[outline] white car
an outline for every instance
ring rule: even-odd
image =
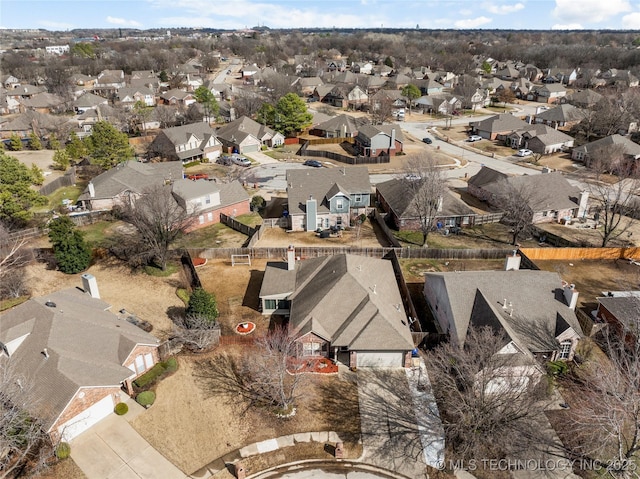
[[[521,149],[517,152],[517,156],[522,157],[530,156],[534,154],[533,153],[532,150],[528,149]]]
[[[467,141],[469,142],[473,142],[480,141],[483,139],[481,136],[477,135],[472,135],[468,137]]]
[[[251,166],[251,161],[245,157],[241,156],[232,156],[232,162],[237,165],[245,167],[247,167]]]

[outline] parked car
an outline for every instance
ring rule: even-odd
[[[432,140],[430,138],[426,137],[422,139],[422,143],[423,142],[427,144],[432,144]]]
[[[405,180],[411,181],[415,181],[420,180],[423,178],[419,175],[414,173],[410,173],[405,176]]]
[[[245,167],[247,167],[251,166],[251,161],[245,157],[241,156],[233,156],[232,158],[232,162],[237,165]]]
[[[314,167],[316,168],[323,167],[322,163],[320,161],[314,160],[306,160],[303,164],[306,166]]]
[[[187,176],[188,179],[193,180],[205,179],[206,181],[208,178],[208,174],[200,173],[196,174],[192,174]]]
[[[483,138],[481,136],[477,135],[470,135],[467,140],[467,142],[472,142],[481,141]]]
[[[532,150],[528,149],[519,149],[516,156],[523,157],[534,155],[533,154]]]

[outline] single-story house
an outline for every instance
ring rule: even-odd
[[[502,139],[512,132],[526,127],[528,124],[524,121],[508,113],[496,115],[480,121],[473,121],[468,123],[472,134],[478,135],[483,138],[491,140]]]
[[[370,122],[366,118],[349,116],[351,115],[342,114],[330,118],[322,123],[318,124],[311,129],[308,133],[325,138],[352,138],[357,135],[359,127]]]
[[[340,226],[345,227],[350,225],[352,216],[364,213],[370,205],[371,187],[367,166],[353,166],[349,167],[313,169],[290,169],[286,171],[287,187],[289,228],[295,231],[314,231],[319,228],[328,228],[332,226]]]
[[[259,296],[263,314],[277,314],[288,316],[289,331],[297,337],[299,357],[327,357],[351,367],[401,367],[411,365],[411,351],[414,347],[410,327],[414,319],[407,316],[392,265],[389,260],[345,254],[301,260],[296,260],[294,247],[290,246],[287,255],[287,261],[267,264]]]
[[[534,153],[543,154],[549,154],[570,148],[574,145],[574,138],[560,131],[545,124],[536,123],[510,133],[505,139],[505,143],[515,149],[524,148],[531,149]]]
[[[415,203],[411,195],[411,191],[407,186],[406,182],[411,180],[393,179],[376,185],[376,199],[387,215],[386,221],[398,230],[421,230],[421,221],[415,207]],[[476,214],[468,205],[447,190],[439,200],[435,224],[440,223],[444,228],[473,226]]]
[[[259,151],[263,146],[274,147],[284,144],[285,137],[280,133],[264,125],[257,122],[246,116],[243,116],[233,121],[232,121],[216,130],[217,137],[226,151],[243,154]]]
[[[54,441],[70,441],[113,412],[116,404],[124,400],[127,394],[133,394],[132,382],[159,362],[159,339],[109,311],[110,305],[100,299],[96,277],[90,274],[82,275],[83,289],[75,288],[57,291],[42,297],[36,297],[0,315],[0,365],[11,368],[25,381],[25,387],[32,387],[33,400],[26,405],[30,413],[42,419],[45,429]]]
[[[512,268],[506,271],[462,271],[425,274],[424,295],[439,329],[452,343],[463,347],[470,327],[488,327],[506,338],[505,344],[500,345],[499,354],[512,354],[514,369],[536,367],[540,375],[545,374],[544,365],[547,361],[572,359],[583,333],[575,313],[578,293],[573,286],[562,281],[558,273],[534,270],[519,270],[520,257],[507,258],[506,264]]]
[[[590,89],[586,89],[584,90],[579,90],[569,94],[565,97],[567,102],[576,106],[580,108],[588,108],[593,106],[597,104],[604,96],[599,93]]]
[[[541,123],[556,129],[560,127],[570,127],[578,123],[586,117],[585,112],[581,109],[570,104],[565,103],[549,109],[536,114],[535,117],[535,123]]]
[[[612,148],[621,148],[624,153],[625,159],[632,161],[640,160],[640,145],[634,142],[629,139],[618,134],[616,134],[573,148],[571,156],[572,160],[583,162],[588,166],[591,162],[593,154],[597,156],[598,152],[605,151]]]
[[[178,162],[144,163],[135,161],[126,161],[92,179],[77,200],[80,207],[92,210],[110,210],[115,206],[133,201],[142,194],[145,189],[164,184],[183,178],[183,172],[182,164]]]
[[[540,102],[551,103],[556,103],[561,101],[567,94],[566,88],[560,83],[548,83],[541,86],[535,86],[529,94],[526,99]]]
[[[499,200],[509,189],[513,189],[521,194],[526,205],[533,213],[532,223],[559,222],[582,217],[588,212],[588,191],[582,191],[568,182],[560,172],[545,173],[536,175],[508,176],[486,167],[482,167],[480,171],[468,180],[468,193],[494,206],[499,206]]]
[[[187,163],[196,160],[214,160],[220,156],[222,148],[221,142],[219,141],[213,128],[207,122],[200,122],[163,129],[154,139],[147,149],[150,156],[158,156],[172,161],[179,160],[183,163]]]
[[[604,297],[598,297],[598,306],[595,313],[597,319],[611,325],[618,337],[625,340],[627,344],[632,345],[636,343],[640,337],[640,291],[611,291],[605,293]]]

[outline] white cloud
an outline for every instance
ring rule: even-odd
[[[640,24],[640,11],[638,12],[631,13],[622,17],[622,24],[623,28],[630,29],[637,29]]]
[[[572,23],[574,24],[555,24],[550,28],[553,30],[580,30],[585,28],[582,25],[577,23]]]
[[[42,27],[49,30],[58,31],[62,31],[75,28],[73,24],[48,20],[41,20],[36,23]]]
[[[564,22],[571,24],[577,23],[584,24],[596,24],[605,21],[622,13],[628,12],[632,10],[631,6],[628,0],[583,0],[579,1],[573,0],[555,0],[556,6],[552,12],[552,15]]]
[[[517,3],[513,5],[497,5],[493,4],[486,6],[487,10],[491,13],[501,15],[514,13],[521,10],[525,8],[524,4],[521,3]]]
[[[459,11],[460,15],[464,16],[468,16],[473,14],[473,10],[471,9],[463,9]]]
[[[134,20],[129,20],[121,18],[109,16],[107,16],[106,21],[110,24],[121,26],[138,27],[142,27],[141,23]]]
[[[454,22],[454,27],[460,29],[474,29],[491,22],[493,20],[487,17],[481,16],[481,17],[459,20]]]

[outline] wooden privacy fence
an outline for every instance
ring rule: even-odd
[[[71,186],[75,184],[76,180],[76,167],[71,167],[66,171],[64,175],[43,186],[39,189],[39,193],[45,196],[49,195],[55,191],[59,188],[67,186]]]
[[[345,142],[352,144],[356,143],[355,142],[355,138],[351,137],[338,137],[334,138],[309,138],[304,140],[310,145],[331,144],[339,144]]]
[[[227,226],[243,234],[248,236],[252,236],[256,232],[256,228],[251,227],[242,223],[231,217],[221,212],[220,217],[220,221]]]
[[[373,164],[390,163],[390,155],[382,155],[374,157],[356,156],[351,156],[343,155],[338,153],[318,150],[312,150],[308,149],[309,143],[307,140],[298,152],[298,156],[306,156],[326,158],[353,165],[368,164]]]
[[[391,230],[387,225],[384,219],[377,210],[378,209],[373,209],[370,215],[371,220],[375,222],[381,229],[389,244],[396,248],[401,248],[401,245]]]
[[[640,247],[631,247],[629,248],[521,248],[522,253],[526,255],[528,259],[532,261],[539,260],[604,260],[627,259],[633,259],[640,260]]]

